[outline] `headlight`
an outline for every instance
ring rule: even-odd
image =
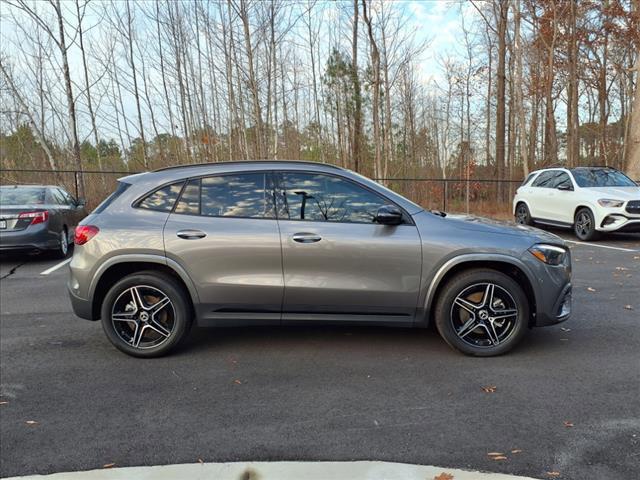
[[[603,207],[617,208],[622,206],[625,202],[621,200],[611,199],[598,199],[598,204]]]
[[[567,253],[566,249],[562,247],[544,244],[537,244],[529,248],[529,252],[539,260],[549,265],[559,265],[563,263],[566,257]]]

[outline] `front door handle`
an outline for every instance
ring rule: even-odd
[[[318,242],[322,239],[319,235],[311,233],[297,233],[292,236],[292,237],[295,242],[302,243],[313,243]]]
[[[175,234],[179,237],[185,239],[191,240],[198,239],[206,237],[206,233],[203,232],[199,230],[180,230]]]

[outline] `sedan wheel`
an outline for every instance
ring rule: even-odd
[[[62,259],[66,258],[68,253],[69,247],[69,237],[66,228],[63,228],[59,235],[58,246],[53,252],[56,257]]]
[[[141,357],[152,357],[166,354],[178,344],[187,333],[191,324],[191,310],[189,300],[183,289],[171,277],[155,272],[143,272],[125,277],[110,289],[103,303],[101,315],[103,327],[110,341],[120,350],[131,355]]]
[[[498,355],[506,352],[515,346],[525,333],[529,317],[529,307],[527,298],[522,289],[514,279],[500,272],[486,269],[465,271],[451,279],[444,287],[439,297],[436,308],[436,325],[441,335],[449,345],[469,355],[484,356]]]

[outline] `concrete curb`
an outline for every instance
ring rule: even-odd
[[[35,475],[12,477],[6,480],[186,480],[313,480],[481,480],[533,480],[532,478],[504,474],[480,472],[446,468],[398,463],[371,461],[357,461],[355,462],[249,462],[184,464],[161,466],[115,468],[76,472],[56,473],[48,475]]]

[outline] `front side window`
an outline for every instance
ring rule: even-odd
[[[390,203],[385,198],[348,180],[325,174],[288,172],[281,174],[280,197],[285,206],[278,211],[284,213],[284,219],[329,222],[360,223],[374,223],[379,208]]]
[[[263,172],[222,175],[202,178],[200,190],[200,214],[204,216],[248,218],[275,218],[275,213],[272,192],[267,183],[267,174]]]
[[[564,187],[573,187],[569,175],[565,172],[561,172],[554,177],[553,188]]]
[[[182,188],[183,181],[162,187],[150,194],[136,205],[140,208],[157,211],[165,212],[169,212],[171,211],[178,196]]]

